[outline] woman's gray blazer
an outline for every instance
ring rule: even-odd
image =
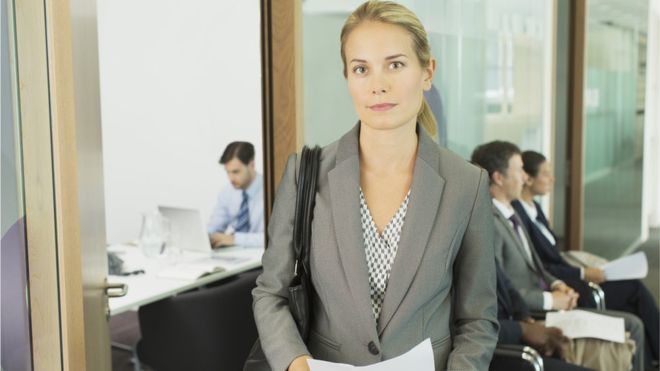
[[[290,156],[277,193],[268,231],[269,243],[263,257],[263,271],[253,292],[253,309],[262,346],[273,371],[283,371],[299,355],[309,354],[318,359],[357,365],[367,365],[398,356],[427,338],[431,338],[437,370],[487,370],[497,339],[498,328],[493,240],[493,221],[487,174],[449,151],[438,147],[424,131],[418,128],[419,143],[407,213],[378,323],[373,316],[359,205],[360,170],[358,142],[360,123],[337,141],[323,148],[312,230],[311,261],[312,279],[316,292],[313,298],[313,320],[308,344],[303,343],[288,309],[288,287],[294,272],[292,236],[296,191],[296,155]]]

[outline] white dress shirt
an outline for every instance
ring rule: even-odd
[[[261,175],[257,174],[255,178],[246,190],[248,197],[248,204],[250,227],[248,232],[234,232],[235,245],[250,246],[264,246],[264,209],[263,186],[263,180]],[[230,185],[224,188],[218,196],[216,205],[212,213],[209,221],[207,230],[209,234],[216,233],[228,233],[233,231],[243,198],[243,190],[234,188]]]
[[[534,265],[530,248],[530,245],[522,228],[522,226],[515,227],[513,223],[509,218],[516,213],[513,207],[509,204],[505,204],[493,198],[492,201],[495,206],[500,212],[508,221],[511,226],[519,237],[522,243],[527,256],[528,261]],[[545,291],[543,293],[543,310],[551,310],[553,305],[553,300],[552,293]],[[554,281],[551,286],[554,286],[558,282]]]

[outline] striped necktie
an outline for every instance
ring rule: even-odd
[[[242,195],[242,200],[239,211],[236,218],[235,229],[236,232],[248,232],[250,228],[249,214],[248,201],[248,196],[245,190],[243,190]]]

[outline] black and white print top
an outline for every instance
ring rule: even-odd
[[[369,278],[371,300],[374,317],[378,321],[393,263],[396,255],[410,195],[410,190],[396,213],[384,229],[382,234],[379,233],[370,212],[361,188],[360,189],[360,202],[361,220]]]

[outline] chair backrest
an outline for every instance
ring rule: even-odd
[[[189,292],[151,304],[139,308],[139,318],[142,337],[137,347],[138,356],[140,360],[157,371],[180,370],[229,370],[241,370],[250,349],[257,337],[257,332],[252,310],[252,300],[251,291],[255,286],[255,280],[262,270],[256,270],[241,274],[236,277],[215,286]]]

